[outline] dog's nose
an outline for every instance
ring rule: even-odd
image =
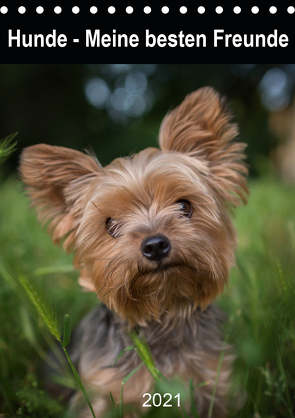
[[[150,260],[155,261],[160,261],[167,256],[171,248],[170,242],[168,238],[163,235],[159,234],[157,235],[148,237],[144,239],[141,246],[141,250],[143,255]]]

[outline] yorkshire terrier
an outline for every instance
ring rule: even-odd
[[[116,364],[115,361],[124,348],[133,345],[128,332],[134,328],[144,336],[150,347],[156,366],[168,380],[176,376],[187,386],[192,379],[195,388],[194,397],[199,416],[206,418],[215,383],[218,378],[213,413],[214,418],[226,417],[228,409],[228,392],[233,359],[231,348],[223,342],[221,327],[224,314],[214,305],[210,304],[222,291],[228,280],[230,268],[235,261],[236,232],[230,217],[233,208],[246,202],[248,192],[246,179],[247,171],[244,152],[245,144],[233,141],[238,132],[224,101],[214,89],[206,86],[188,95],[181,105],[166,115],[160,127],[159,138],[160,148],[148,148],[127,158],[118,158],[104,168],[94,156],[62,147],[39,144],[24,149],[21,157],[20,172],[33,205],[37,208],[40,222],[49,223],[48,229],[54,243],[63,242],[64,249],[75,252],[74,264],[80,273],[79,284],[96,293],[102,303],[83,319],[75,333],[72,354],[82,381],[93,396],[91,400],[96,417],[102,417],[112,406],[111,393],[114,401],[119,403],[122,380],[142,362],[135,350],[126,351]],[[134,405],[140,411],[147,410],[143,406],[145,393],[152,393],[155,382],[147,369],[142,366],[124,385],[124,404]],[[70,399],[73,412],[83,396],[78,392]],[[77,414],[82,418],[93,417],[86,407]],[[225,349],[221,370],[217,373],[219,358]]]

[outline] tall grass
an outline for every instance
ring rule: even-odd
[[[227,340],[234,344],[237,356],[234,367],[233,395],[242,389],[245,394],[244,405],[238,413],[232,413],[231,417],[246,418],[295,417],[295,259],[295,189],[283,185],[271,178],[262,178],[252,182],[250,199],[247,207],[238,209],[235,221],[239,234],[239,245],[237,251],[237,265],[232,271],[229,285],[217,302],[229,315],[224,331]],[[65,313],[69,311],[74,325],[97,303],[94,294],[81,292],[77,284],[77,273],[72,270],[72,257],[67,255],[59,248],[53,246],[50,239],[37,223],[34,211],[28,209],[28,202],[23,194],[21,186],[14,178],[0,184],[0,261],[10,276],[15,277],[21,269],[23,277],[33,277],[56,307],[54,314],[60,324]],[[0,413],[10,416],[47,417],[65,417],[66,410],[61,403],[50,400],[43,390],[39,373],[43,355],[46,351],[51,337],[45,320],[32,321],[25,304],[16,296],[13,282],[8,281],[0,270]],[[178,412],[159,407],[149,411],[148,416],[159,418],[178,416]],[[167,388],[167,383],[159,377],[156,391],[185,391],[179,382],[173,383],[174,388]],[[151,360],[146,352],[147,357],[142,359],[146,365]],[[133,340],[134,346],[138,348],[138,342]]]
[[[18,133],[14,133],[4,138],[0,139],[0,164],[1,164],[15,151],[17,143],[13,141],[17,134]]]
[[[247,396],[244,408],[239,412],[238,417],[247,417],[255,415],[259,417],[295,417],[295,271],[295,244],[294,237],[295,215],[295,188],[285,186],[273,180],[261,180],[252,185],[252,194],[248,207],[241,211],[236,221],[240,234],[240,242],[237,253],[237,268],[233,270],[229,287],[219,302],[230,315],[226,331],[237,352],[236,376],[243,384]]]

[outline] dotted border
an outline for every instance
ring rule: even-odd
[[[7,6],[0,6],[0,14],[6,15],[9,11]],[[148,14],[152,13],[152,8],[149,6],[145,6],[142,10],[144,14]],[[232,10],[236,15],[242,13],[242,8],[239,6],[235,6]],[[55,14],[62,14],[62,7],[56,5],[53,9]],[[100,10],[95,6],[91,6],[89,10],[90,14],[96,14]],[[196,10],[198,14],[203,14],[206,12],[206,8],[203,6],[199,6]],[[270,14],[276,14],[278,10],[276,6],[270,6],[268,10]],[[185,14],[188,12],[188,8],[186,6],[179,7],[179,14]],[[218,6],[214,9],[216,14],[221,14],[225,11],[222,6]],[[45,11],[43,6],[39,6],[35,8],[37,14],[43,14]],[[134,12],[134,8],[132,6],[128,6],[124,9],[127,14],[131,14]],[[79,14],[81,9],[77,6],[72,6],[72,14]],[[109,14],[115,14],[117,9],[113,6],[109,6],[107,10]],[[295,13],[295,6],[290,6],[286,8],[287,13],[291,14]],[[251,9],[252,14],[258,14],[260,10],[258,6],[252,6]],[[26,7],[21,6],[17,8],[19,14],[26,14]],[[163,14],[168,14],[170,10],[168,6],[164,6],[160,9]]]

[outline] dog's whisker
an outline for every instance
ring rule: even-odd
[[[102,258],[101,259],[99,258],[95,258],[95,260],[102,261],[111,260],[111,258],[104,258],[106,259]]]
[[[101,291],[106,285],[106,282],[99,290],[96,295],[98,298],[98,296]]]
[[[102,296],[104,297],[110,293],[113,289],[110,289],[107,293]]]
[[[119,262],[110,270],[111,271],[107,274],[110,276],[112,276],[115,271],[122,265],[128,263],[128,262],[126,259],[125,261],[123,260]]]
[[[108,264],[107,262],[103,268],[103,270],[104,270],[108,269],[110,265],[113,261],[113,259],[109,259]]]
[[[95,203],[91,200],[91,202],[97,210],[101,213],[103,212],[97,207]]]

